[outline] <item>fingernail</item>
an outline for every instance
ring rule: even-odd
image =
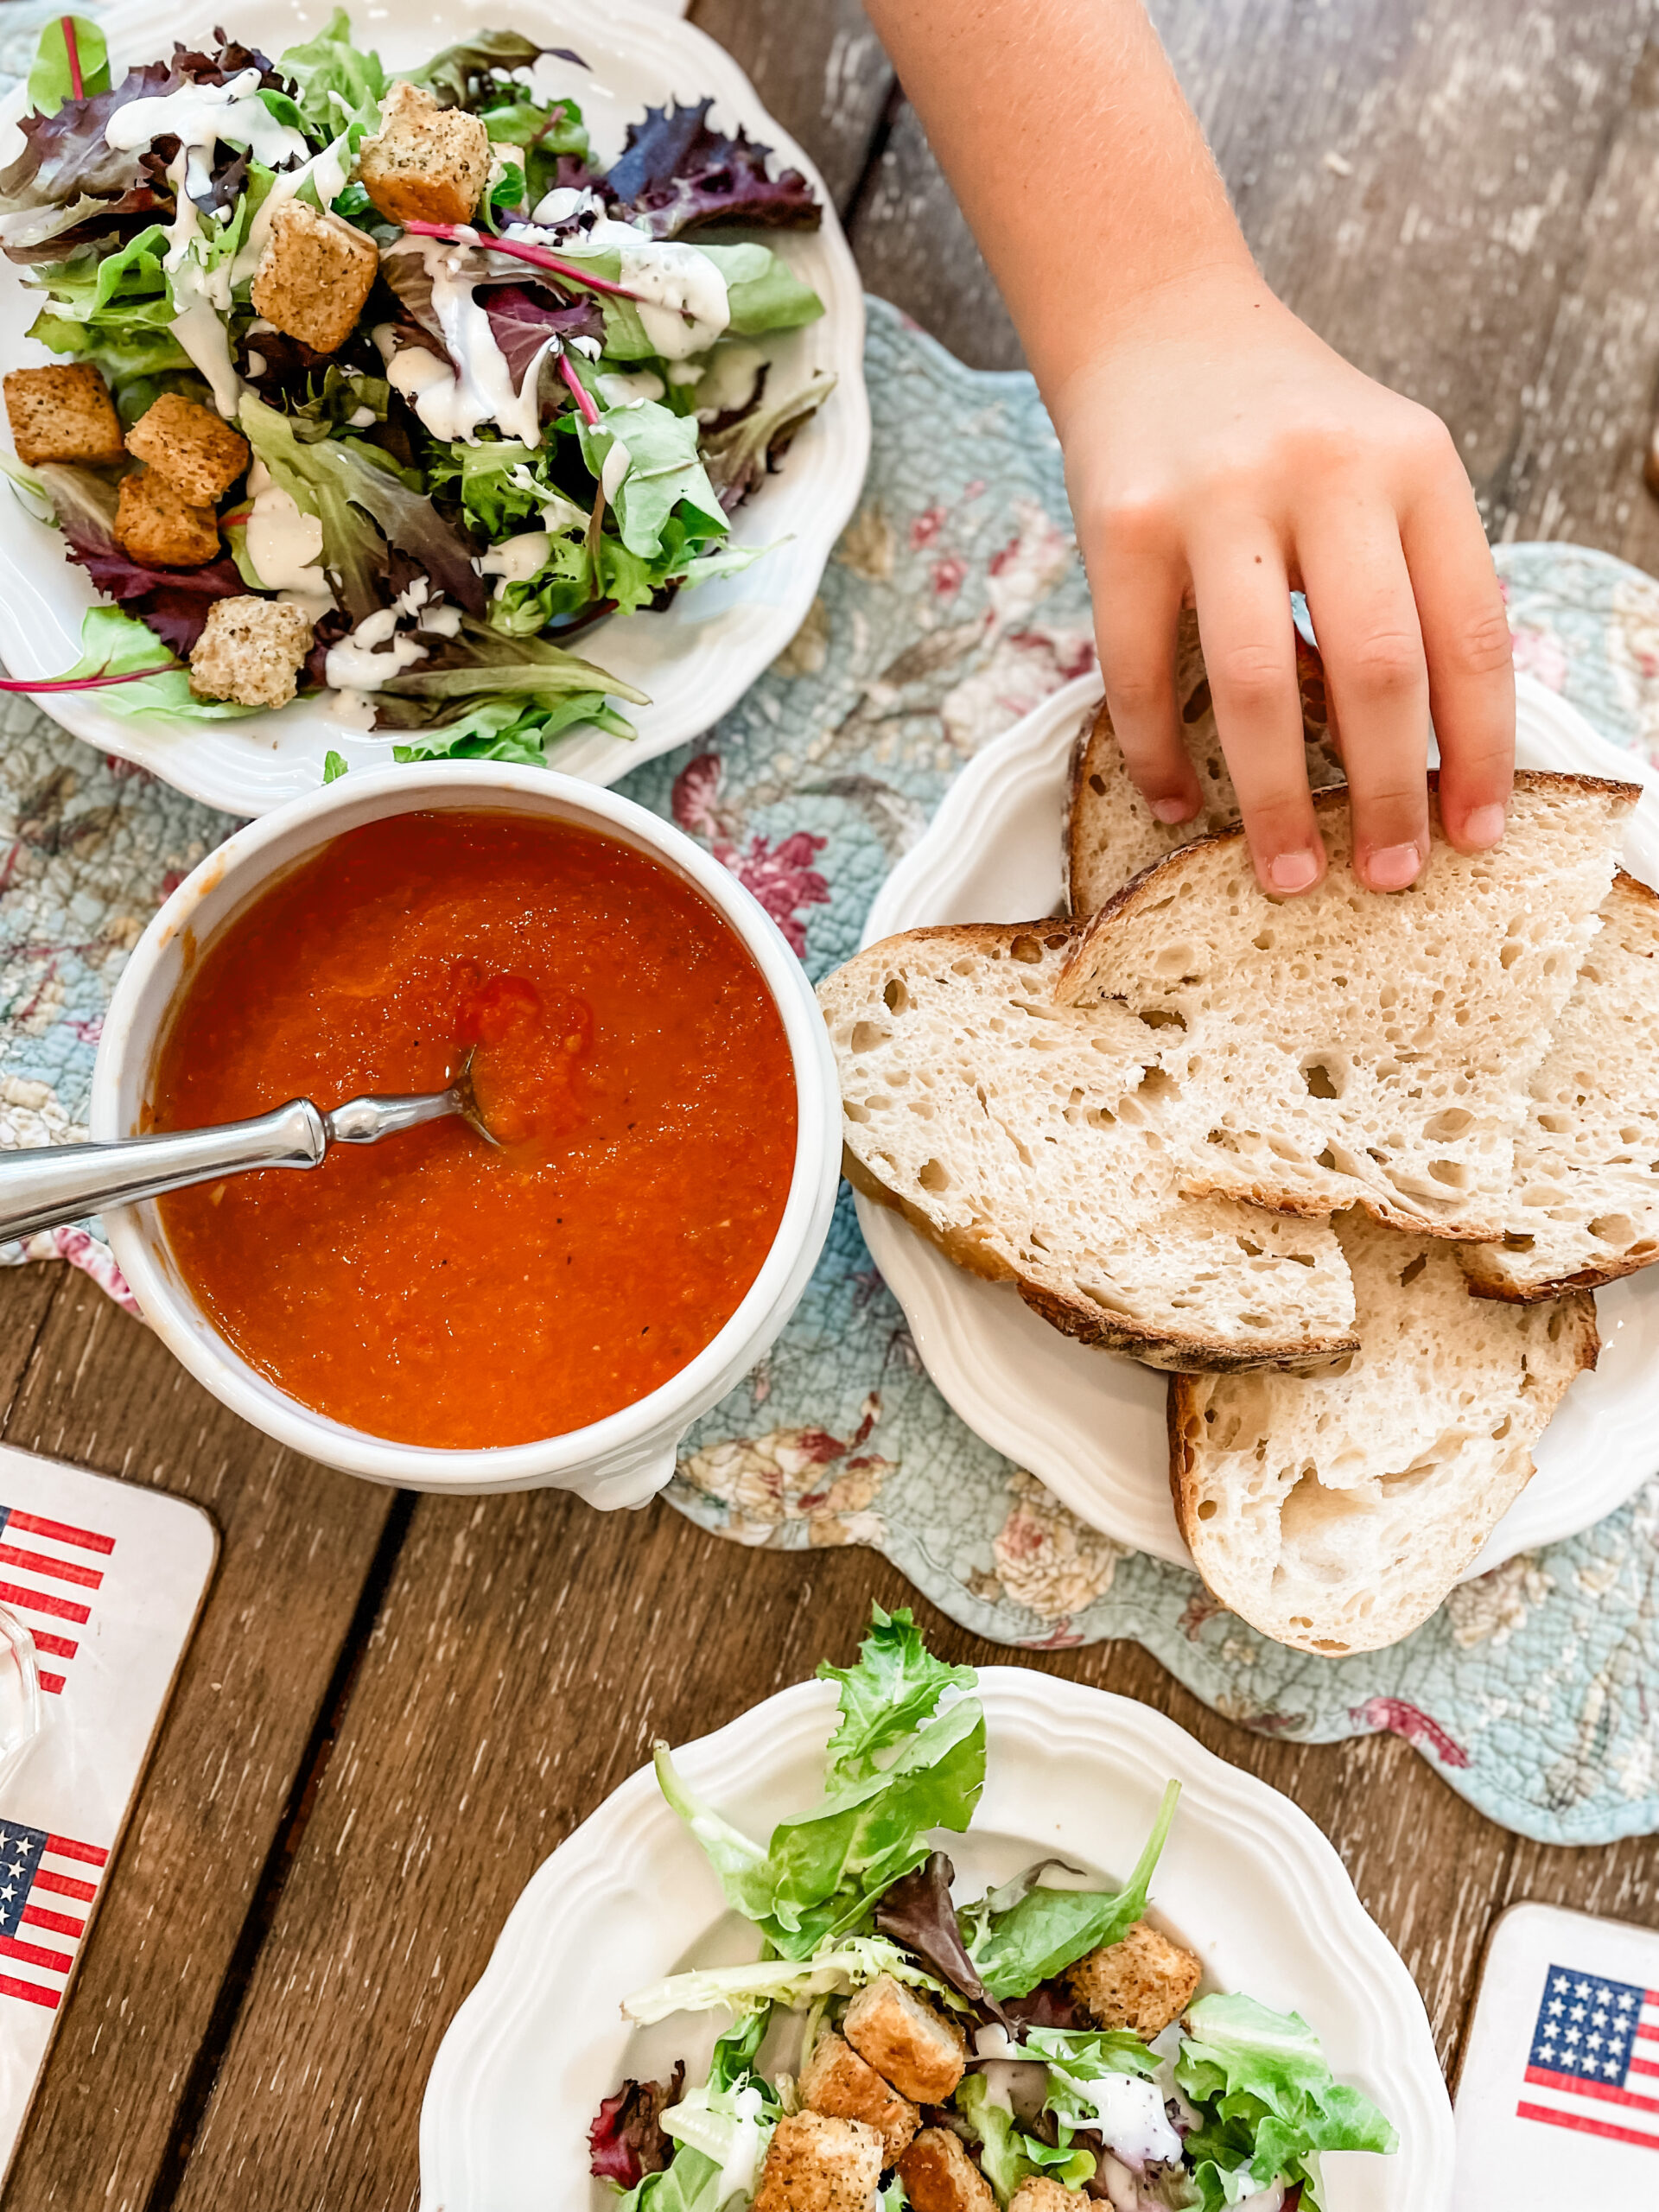
[[[1197,810],[1192,802],[1185,798],[1174,798],[1150,801],[1151,811],[1158,821],[1167,825],[1175,825],[1188,820]]]
[[[1404,844],[1382,849],[1371,855],[1365,868],[1366,878],[1371,887],[1382,891],[1393,891],[1405,888],[1415,880],[1421,869],[1421,855],[1415,844]]]
[[[1306,889],[1313,884],[1319,875],[1319,862],[1313,852],[1304,850],[1275,855],[1268,868],[1269,880],[1274,889],[1292,893]]]
[[[1506,821],[1505,810],[1501,804],[1493,804],[1477,808],[1467,817],[1465,825],[1465,840],[1471,846],[1482,850],[1497,843],[1503,835]]]

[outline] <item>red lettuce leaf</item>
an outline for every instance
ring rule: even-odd
[[[240,595],[248,588],[233,569],[233,563],[213,563],[215,569],[231,568],[232,575],[232,588],[209,592],[198,591],[172,581],[124,603],[124,611],[143,621],[181,659],[187,659],[205,628],[213,599]]]
[[[567,304],[560,303],[540,286],[512,285],[487,290],[482,299],[493,336],[506,361],[515,390],[522,390],[524,379],[538,352],[551,336],[566,340],[580,335],[604,341],[603,317],[595,300],[589,296]]]
[[[665,2171],[674,2155],[675,2143],[660,2126],[660,2113],[679,2101],[684,2080],[683,2061],[677,2063],[667,2083],[628,2080],[616,2094],[603,2101],[588,2133],[592,2173],[596,2178],[611,2180],[624,2190],[636,2188],[647,2173]]]
[[[631,125],[623,152],[605,178],[606,193],[631,215],[645,217],[653,237],[673,238],[691,229],[734,226],[815,230],[822,221],[822,210],[804,177],[795,169],[769,174],[770,149],[752,142],[741,126],[734,138],[710,130],[706,120],[712,101],[707,99],[693,105],[647,109],[645,122]]]
[[[212,54],[176,46],[170,62],[156,61],[129,71],[120,83],[87,99],[67,101],[52,115],[31,114],[19,120],[24,149],[0,175],[0,239],[9,225],[23,232],[18,245],[6,244],[9,257],[22,264],[61,258],[85,245],[129,235],[143,221],[172,213],[175,201],[165,170],[178,151],[178,140],[166,136],[143,149],[123,150],[110,147],[104,134],[111,115],[134,99],[162,95],[188,83],[221,84],[248,67],[257,67],[264,88],[289,89],[263,54],[239,44],[222,44]],[[246,156],[222,148],[217,152],[206,208],[232,204],[245,177]],[[103,201],[105,207],[48,239],[22,219],[42,208],[73,206],[83,200]]]
[[[963,1939],[950,1890],[955,1868],[946,1854],[935,1850],[923,1865],[889,1886],[875,1905],[875,1923],[879,1932],[911,1950],[932,1973],[1006,2027],[1010,2024],[1001,2005],[990,1995],[971,1960]]]
[[[1039,1983],[1027,1996],[1001,1999],[1003,2012],[1012,2029],[1052,2028],[1071,2031],[1091,2031],[1096,2024],[1079,2005],[1066,1984],[1057,1980]]]

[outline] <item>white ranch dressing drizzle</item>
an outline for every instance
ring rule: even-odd
[[[428,657],[428,648],[413,637],[399,633],[399,623],[418,620],[429,631],[446,636],[454,636],[460,626],[460,609],[443,606],[427,607],[432,594],[428,578],[417,575],[389,607],[376,610],[357,625],[348,637],[329,648],[325,664],[325,680],[330,689],[345,694],[377,692],[387,679]]]
[[[591,188],[566,186],[554,188],[538,201],[532,212],[533,224],[556,228],[571,223],[585,213],[603,214],[603,201]]]
[[[1166,2116],[1163,2092],[1157,2082],[1127,2074],[1110,2072],[1095,2077],[1081,2078],[1071,2073],[1067,2081],[1079,2104],[1091,2110],[1109,2149],[1127,2165],[1138,2171],[1157,2162],[1179,2162],[1182,2155],[1181,2139]]]
[[[696,396],[700,419],[706,420],[747,404],[753,395],[758,377],[766,358],[761,347],[740,340],[721,346],[713,356],[697,386]]]
[[[494,596],[500,599],[509,584],[528,582],[543,568],[551,550],[552,538],[546,530],[524,531],[504,540],[486,550],[480,562],[480,574],[499,578]]]
[[[662,379],[650,370],[601,373],[596,380],[602,396],[608,405],[613,407],[636,404],[642,401],[655,402],[664,398],[666,388]]]
[[[328,707],[331,717],[346,727],[364,734],[373,731],[376,711],[372,700],[361,692],[349,687],[331,692]]]
[[[443,240],[404,236],[382,255],[417,253],[432,281],[432,302],[447,349],[458,373],[421,348],[403,348],[388,359],[388,379],[408,400],[430,434],[445,442],[480,442],[475,434],[480,423],[493,421],[506,435],[531,448],[540,440],[539,381],[543,363],[559,347],[556,335],[550,336],[530,363],[519,390],[514,390],[511,371],[465,270],[464,256]]]
[[[617,251],[620,264],[619,282],[632,295],[643,329],[654,351],[665,360],[679,360],[708,350],[730,324],[729,298],[725,279],[715,264],[696,248],[677,241],[653,240],[627,224],[607,219],[594,223],[584,240],[588,248]]]
[[[343,135],[296,168],[278,175],[251,220],[246,236],[232,264],[231,283],[235,283],[251,278],[257,271],[270,236],[274,215],[279,207],[295,199],[304,183],[311,182],[324,211],[345,189],[349,178],[350,162],[346,137]]]
[[[185,302],[168,326],[175,340],[210,385],[216,410],[228,419],[236,417],[244,386],[235,368],[222,315],[231,307],[231,270],[226,264],[207,270],[201,258],[207,244],[194,203],[185,188],[190,149],[183,146],[166,172],[176,201],[162,266],[168,275],[174,304]]]
[[[245,537],[248,558],[265,588],[304,607],[315,619],[335,604],[324,574],[318,565],[324,548],[321,520],[301,509],[292,494],[272,480],[264,463],[256,458],[248,473],[248,489],[254,496]]]
[[[613,502],[632,464],[632,456],[629,448],[619,438],[614,437],[602,463],[601,487],[607,502]]]
[[[722,2207],[735,2196],[752,2196],[756,2185],[759,2163],[764,2139],[760,2119],[763,2103],[760,2090],[747,2084],[734,2092],[733,2105],[738,2125],[736,2139],[721,2167],[715,2191],[715,2206]]]
[[[150,146],[157,138],[175,135],[187,158],[188,188],[194,198],[206,195],[211,185],[211,150],[217,141],[243,149],[267,168],[307,156],[308,147],[302,133],[275,118],[258,95],[259,70],[249,68],[221,85],[188,84],[168,93],[135,99],[115,110],[105,124],[105,139],[113,149],[132,151]]]

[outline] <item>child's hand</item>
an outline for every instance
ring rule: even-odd
[[[1414,880],[1427,854],[1427,747],[1431,709],[1442,753],[1440,800],[1446,834],[1462,850],[1486,848],[1501,837],[1513,766],[1514,700],[1509,627],[1482,526],[1452,438],[1436,416],[1361,375],[1284,308],[1251,270],[1225,265],[1156,287],[1067,376],[1052,401],[1092,588],[1107,697],[1130,772],[1162,820],[1177,823],[1197,811],[1199,792],[1182,743],[1173,682],[1173,640],[1183,597],[1194,597],[1217,722],[1261,882],[1277,893],[1306,890],[1324,874],[1324,855],[1306,783],[1288,590],[1306,592],[1351,785],[1357,866],[1374,889],[1395,891]]]

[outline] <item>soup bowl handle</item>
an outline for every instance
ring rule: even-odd
[[[657,1438],[632,1453],[620,1453],[602,1470],[569,1485],[586,1503],[602,1510],[639,1508],[649,1503],[671,1481],[677,1466],[678,1439],[666,1442]]]

